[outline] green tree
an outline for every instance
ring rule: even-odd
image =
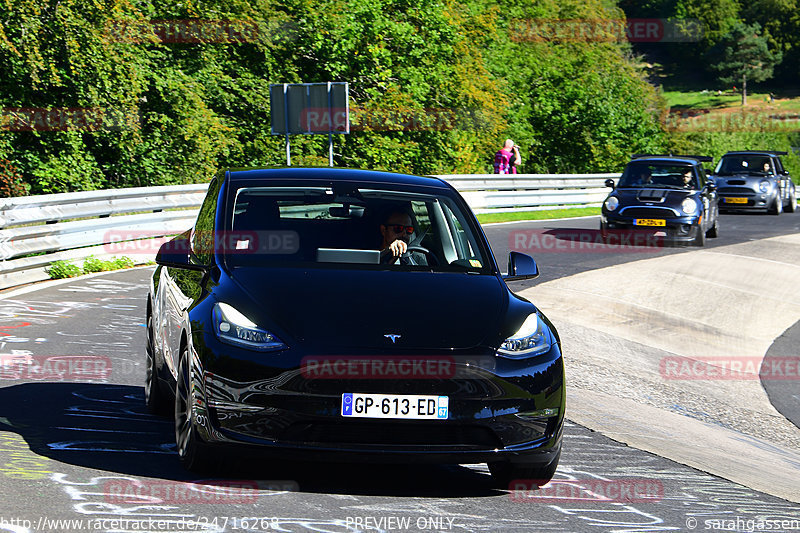
[[[742,106],[747,105],[747,81],[759,82],[764,81],[772,77],[774,68],[782,59],[781,51],[771,52],[767,44],[767,37],[758,33],[762,30],[759,24],[748,25],[744,23],[738,23],[722,40],[719,45],[721,52],[718,60],[712,67],[720,73],[719,79],[723,83],[737,83],[741,79],[742,87]]]

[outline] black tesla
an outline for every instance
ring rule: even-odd
[[[487,462],[493,475],[502,482],[520,478],[548,481],[553,475],[560,455],[565,404],[564,368],[557,331],[538,308],[508,289],[505,282],[536,277],[536,263],[526,255],[510,252],[507,275],[501,275],[481,227],[458,192],[441,179],[372,171],[320,168],[228,170],[213,179],[193,228],[161,246],[147,304],[147,352],[146,403],[151,411],[174,416],[177,447],[182,464],[190,470],[206,470],[219,447],[247,446],[274,457],[320,460],[459,463]],[[387,241],[402,240],[406,245],[394,251]]]

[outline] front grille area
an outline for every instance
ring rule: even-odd
[[[718,189],[718,194],[730,195],[749,196],[755,194],[755,192],[753,189],[742,187],[723,187]]]
[[[663,219],[676,217],[676,214],[670,209],[651,207],[633,207],[629,208],[625,208],[620,211],[620,215],[628,217],[639,218],[644,218]]]
[[[450,448],[477,449],[491,449],[502,447],[502,443],[492,431],[485,427],[456,425],[433,421],[425,424],[396,421],[389,423],[346,420],[339,423],[295,423],[286,428],[279,436],[279,440],[286,442],[344,445],[350,444],[357,446],[369,445],[411,447],[432,446],[446,446]]]

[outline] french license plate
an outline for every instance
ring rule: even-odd
[[[359,393],[343,393],[342,398],[341,414],[345,417],[391,419],[422,419],[443,420],[448,419],[448,396],[375,394]]]
[[[661,227],[666,226],[666,221],[662,219],[635,219],[635,225],[640,226],[650,226]]]
[[[729,197],[725,197],[727,198],[724,198],[725,203],[738,204],[747,204],[748,200],[747,198]]]

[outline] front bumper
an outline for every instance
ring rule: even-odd
[[[372,462],[465,463],[509,460],[519,463],[547,464],[560,450],[564,419],[565,393],[563,361],[558,343],[553,345],[548,353],[528,360],[510,360],[496,357],[492,352],[448,355],[453,363],[451,375],[423,379],[316,379],[306,376],[289,350],[275,356],[274,366],[252,365],[252,353],[226,346],[204,336],[207,343],[195,353],[195,378],[194,417],[199,434],[209,444],[223,446],[248,446],[281,457],[310,460],[338,460]],[[351,418],[341,416],[342,394],[351,392],[393,394],[446,395],[449,399],[449,417],[445,420],[414,420]],[[218,349],[225,350],[225,357],[209,356]]]
[[[766,211],[773,205],[775,198],[775,194],[760,194],[751,193],[746,195],[742,194],[719,195],[719,209],[729,211]],[[745,199],[744,203],[739,199]]]
[[[690,242],[695,240],[699,231],[703,231],[700,222],[700,218],[695,216],[680,217],[664,219],[665,226],[640,226],[635,224],[636,218],[603,213],[601,217],[601,224],[603,229],[612,231],[616,230],[621,231],[651,232],[654,234],[663,233],[663,239],[672,242]]]

